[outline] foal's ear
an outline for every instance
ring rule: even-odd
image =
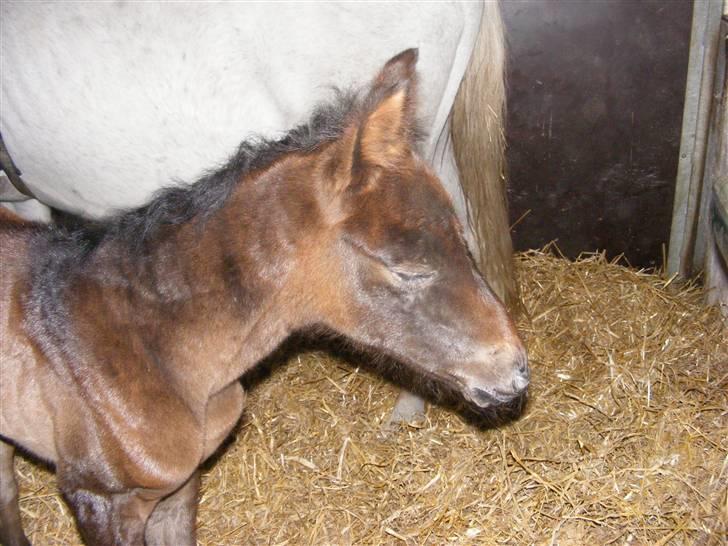
[[[418,49],[408,49],[398,54],[387,62],[375,79],[365,101],[365,110],[359,125],[352,166],[355,172],[357,168],[366,166],[391,167],[396,166],[409,149],[413,139],[415,123],[415,98],[416,85],[415,68],[418,56]]]
[[[364,189],[375,177],[373,171],[379,168],[396,168],[409,151],[414,139],[415,127],[415,67],[418,55],[418,49],[408,49],[398,54],[387,62],[374,80],[356,116],[347,127],[339,145],[335,158],[334,177],[334,187],[336,194],[345,189],[356,191]]]

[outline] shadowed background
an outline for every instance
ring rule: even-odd
[[[505,0],[502,5],[508,44],[508,111],[506,129],[511,224],[521,219],[513,231],[515,250],[539,248],[553,239],[567,256],[574,257],[584,250],[606,250],[609,257],[624,253],[630,264],[640,267],[660,267],[669,238],[687,69],[692,11],[692,0],[621,0],[582,2],[550,0]]]

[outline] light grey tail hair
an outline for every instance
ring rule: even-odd
[[[504,125],[505,117],[505,37],[499,3],[490,1],[485,1],[478,38],[467,69],[459,89],[453,108],[452,129],[453,147],[467,206],[469,221],[475,233],[478,246],[474,253],[478,266],[495,293],[512,309],[518,307],[519,296],[514,273],[513,252],[506,198],[505,145]]]

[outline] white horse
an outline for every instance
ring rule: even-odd
[[[0,163],[10,177],[0,176],[0,202],[23,199],[9,182],[18,180],[12,163],[21,171],[21,188],[48,205],[87,217],[101,217],[118,209],[141,205],[161,186],[196,180],[202,172],[223,163],[251,133],[271,138],[302,121],[315,103],[331,95],[333,85],[361,85],[390,56],[409,47],[419,47],[419,98],[417,107],[426,136],[421,154],[432,163],[452,197],[473,254],[495,292],[508,302],[514,302],[515,292],[503,180],[504,36],[497,2],[379,3],[86,3],[5,2],[0,3],[0,132],[11,161],[0,155]],[[393,412],[393,420],[409,419],[424,409],[420,400],[403,392]],[[26,216],[48,219],[48,211],[37,200],[9,204]],[[0,468],[0,501],[12,503],[17,491],[11,474]]]
[[[302,121],[314,103],[332,94],[331,85],[362,85],[382,62],[407,47],[419,47],[420,94],[418,108],[426,136],[422,155],[432,163],[449,192],[466,231],[469,247],[496,293],[511,302],[514,294],[510,243],[502,180],[503,36],[498,3],[286,3],[282,4],[198,3],[35,3],[3,1],[0,25],[2,80],[0,134],[29,191],[42,203],[87,217],[101,217],[118,209],[142,205],[162,186],[196,180],[204,171],[225,162],[241,140],[254,134],[272,137]],[[402,394],[395,409],[393,419],[408,419],[424,409],[421,400]],[[456,164],[450,128],[454,114],[459,128],[461,179]],[[460,97],[453,115],[453,104],[460,89]]]

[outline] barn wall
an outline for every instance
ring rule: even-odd
[[[678,274],[689,277],[699,272],[704,262],[707,238],[707,214],[711,182],[706,183],[707,167],[711,160],[713,146],[710,145],[710,118],[720,100],[723,90],[723,74],[724,68],[721,53],[724,47],[725,38],[721,38],[720,22],[723,0],[702,0],[694,5],[689,58],[682,126],[681,142],[675,190],[673,214],[666,271],[669,275]]]
[[[692,1],[666,2],[662,0],[596,2],[545,0],[505,1],[503,7],[509,47],[507,139],[512,223],[521,219],[513,231],[516,249],[537,248],[555,239],[564,253],[574,257],[580,252],[605,248],[610,256],[623,253],[634,266],[659,266],[669,238],[690,38]]]

